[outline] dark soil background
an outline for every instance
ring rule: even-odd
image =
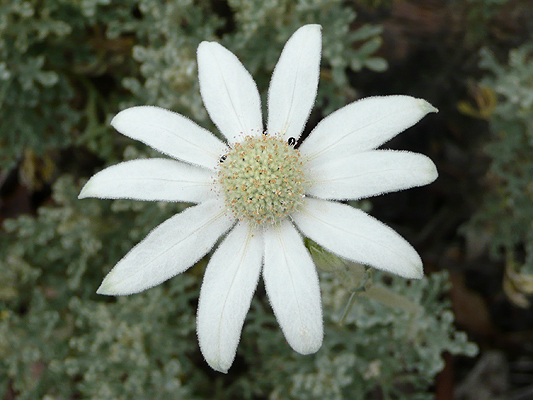
[[[390,3],[379,12],[360,9],[358,22],[366,21],[384,24],[384,44],[380,52],[389,62],[389,71],[380,74],[364,71],[353,75],[352,83],[362,97],[380,93],[407,94],[426,99],[441,111],[436,115],[431,114],[404,134],[398,136],[386,147],[416,151],[428,155],[436,164],[440,174],[437,182],[425,187],[373,198],[373,215],[397,229],[420,251],[425,263],[426,272],[449,270],[453,287],[449,294],[456,317],[457,326],[468,333],[471,339],[480,345],[480,353],[476,359],[446,356],[446,368],[438,377],[435,388],[437,400],[463,399],[482,400],[494,399],[523,400],[533,399],[533,308],[519,308],[507,299],[502,288],[504,263],[489,257],[486,241],[482,237],[466,238],[460,228],[471,219],[489,185],[484,177],[490,162],[482,147],[491,139],[487,121],[462,115],[456,105],[461,101],[472,101],[472,85],[486,73],[478,68],[479,48],[488,45],[500,60],[505,61],[509,50],[531,40],[533,32],[533,1],[510,1],[481,24],[479,36],[472,35],[475,1],[456,1],[434,0],[410,1],[403,0]]]

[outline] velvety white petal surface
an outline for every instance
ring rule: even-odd
[[[234,217],[225,212],[224,202],[219,200],[210,200],[189,208],[167,220],[154,229],[146,238],[125,255],[104,279],[97,293],[108,295],[126,295],[139,292],[157,285],[186,270],[207,253],[213,246],[219,237],[229,229],[234,222]]]
[[[301,212],[291,215],[294,221],[303,234],[333,253],[352,261],[367,265],[407,278],[421,278],[423,274],[422,262],[418,254],[409,243],[389,227],[360,210],[346,205],[319,199],[306,198]]]
[[[258,230],[251,230],[247,222],[239,222],[212,256],[205,273],[200,295],[197,319],[197,330],[201,351],[208,364],[215,370],[226,373],[232,364],[235,356],[240,337],[243,324],[259,279],[263,256],[263,246],[262,233]]]
[[[350,157],[338,158],[332,158],[325,161],[321,158],[317,158],[309,162],[307,175],[309,187],[307,188],[306,193],[319,198],[340,200],[349,199],[359,199],[389,192],[407,189],[412,187],[425,185],[434,181],[438,175],[435,165],[429,158],[421,154],[403,151],[375,150],[361,153]]]
[[[205,106],[212,120],[231,144],[241,141],[245,136],[254,136],[262,134],[263,127],[262,123],[261,104],[258,90],[252,77],[234,54],[218,43],[212,42],[202,42],[197,50],[200,91]]]
[[[299,148],[301,154],[312,160],[318,157],[327,158],[343,158],[349,155],[373,149],[381,145],[403,131],[416,123],[429,112],[437,112],[437,109],[424,100],[408,96],[396,95],[394,96],[382,96],[365,98],[350,104],[332,113],[321,121]]]
[[[133,139],[138,140],[157,150],[174,158],[211,169],[217,166],[221,156],[228,151],[227,146],[208,131],[182,115],[158,107],[148,106],[139,106],[126,109],[118,113],[111,121],[111,125],[121,133]]]
[[[272,76],[268,94],[268,124],[267,131],[271,134],[280,133],[285,140],[293,136],[297,141],[303,130],[315,101],[319,79],[321,50],[321,25],[305,25],[297,30],[286,43]]]
[[[263,273],[267,294],[279,324],[289,345],[296,351],[302,354],[310,354],[315,352],[320,348],[323,338],[323,325],[320,290],[317,272],[310,255],[304,245],[301,237],[294,227],[288,220],[284,220],[278,227],[270,227],[265,230],[265,262]]]
[[[197,203],[215,197],[215,193],[212,188],[215,177],[212,171],[174,160],[162,159],[138,159],[117,164],[100,171],[92,177],[83,188],[78,198],[84,198],[91,197],[113,199],[125,198],[125,199],[169,201],[193,202]]]

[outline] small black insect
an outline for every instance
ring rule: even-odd
[[[227,158],[227,157],[228,156],[224,155],[222,156],[221,156],[219,161],[221,162],[219,163],[223,163]]]
[[[296,139],[294,137],[290,137],[288,140],[288,144],[291,146],[294,146],[296,143]]]

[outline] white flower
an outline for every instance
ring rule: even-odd
[[[201,289],[197,318],[197,331],[201,350],[210,367],[226,373],[234,360],[243,324],[261,273],[272,308],[289,345],[300,354],[315,353],[320,347],[324,336],[318,275],[309,253],[303,243],[301,233],[339,256],[408,278],[422,278],[422,260],[415,250],[392,229],[359,210],[333,200],[357,199],[428,184],[437,178],[436,167],[429,158],[415,153],[374,149],[437,109],[425,101],[406,96],[373,97],[354,102],[333,113],[320,122],[298,149],[293,148],[303,130],[316,97],[321,51],[321,26],[308,24],[296,31],[286,44],[273,74],[268,94],[268,119],[266,132],[263,128],[259,93],[253,79],[234,55],[218,43],[202,42],[198,49],[198,64],[201,95],[210,117],[227,140],[228,145],[183,116],[157,107],[133,107],[120,112],[110,123],[122,134],[143,142],[174,159],[141,159],[121,163],[99,172],[88,181],[78,197],[118,198],[190,202],[198,203],[164,222],[128,253],[105,278],[97,293],[111,295],[127,295],[148,289],[186,270],[210,251],[220,237],[229,232],[209,261]]]

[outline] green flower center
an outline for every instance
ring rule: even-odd
[[[276,137],[265,135],[258,137],[246,137],[243,142],[237,144],[229,153],[222,157],[220,162],[219,179],[223,189],[227,206],[239,220],[246,220],[258,224],[268,223],[276,224],[293,212],[297,211],[302,201],[304,194],[304,178],[300,153],[286,142]]]

